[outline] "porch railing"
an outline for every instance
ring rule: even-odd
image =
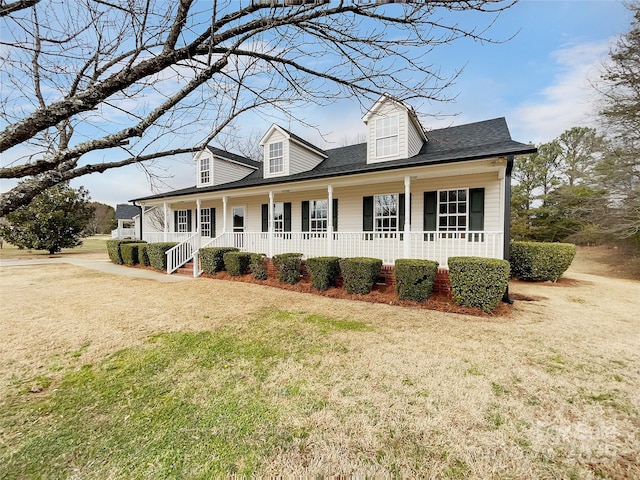
[[[150,243],[167,242],[175,242],[179,243],[186,240],[195,234],[195,232],[143,232],[143,240],[144,240]]]
[[[225,233],[206,243],[201,247],[233,246],[245,251],[272,255],[293,252],[302,253],[305,258],[330,255],[342,257],[372,257],[381,259],[386,264],[393,264],[397,258],[410,258],[427,259],[437,261],[442,268],[448,268],[448,258],[452,256],[476,256],[492,258],[503,258],[503,233],[494,231],[435,232],[431,231],[413,231],[408,234],[397,232],[334,232],[330,243],[327,233],[294,232],[274,233],[271,243],[268,233]]]
[[[180,243],[172,248],[166,251],[167,261],[167,274],[170,274],[193,258],[195,253],[197,252],[200,244],[200,237],[199,233],[192,234]]]
[[[132,238],[136,238],[136,229],[134,228],[118,228],[111,231],[111,235],[113,239],[118,239],[130,237]]]

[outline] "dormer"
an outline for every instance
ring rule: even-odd
[[[240,180],[255,171],[260,167],[260,163],[252,160],[208,145],[206,148],[195,155],[196,171],[196,183],[197,187],[204,187],[213,186]]]
[[[259,144],[264,148],[263,174],[264,178],[271,178],[291,175],[311,170],[328,157],[322,150],[285,129],[277,125],[273,124],[262,138]]]
[[[412,108],[383,94],[362,119],[367,126],[367,164],[376,163],[413,157],[419,153],[427,139],[424,131],[418,120],[417,116]]]

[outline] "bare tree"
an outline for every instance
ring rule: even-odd
[[[457,74],[444,75],[428,61],[431,49],[467,37],[491,42],[485,33],[499,13],[517,0],[439,0],[401,5],[378,5],[374,2],[343,1],[119,0],[26,0],[0,4],[1,79],[0,114],[4,128],[0,134],[0,178],[21,180],[0,198],[0,216],[30,202],[37,193],[49,187],[80,176],[130,164],[147,165],[155,159],[196,151],[215,138],[245,112],[258,109],[265,115],[312,102],[326,104],[338,98],[352,97],[368,103],[384,92],[400,100],[415,98],[446,101],[445,91]],[[457,17],[446,23],[444,11],[460,16],[466,11],[490,13],[486,28],[462,28]]]

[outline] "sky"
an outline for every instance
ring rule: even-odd
[[[492,39],[505,41],[498,43],[483,43],[465,39],[435,50],[431,55],[431,62],[449,74],[463,68],[456,82],[445,94],[454,98],[452,102],[412,105],[417,109],[424,127],[429,130],[505,116],[514,140],[538,144],[552,140],[573,126],[597,126],[597,97],[593,87],[618,36],[629,31],[632,15],[620,0],[522,0],[516,5],[500,14],[488,33]],[[295,111],[280,124],[300,136],[325,148],[340,146],[365,132],[360,104],[354,100],[344,100],[325,107],[307,106],[304,113],[313,120],[329,143],[322,144],[321,136],[315,131],[295,124]],[[154,194],[145,174],[133,165],[79,178],[71,182],[74,187],[83,186],[88,189],[93,200],[114,206],[142,196]],[[192,160],[185,158],[164,163],[164,185],[159,192],[195,185],[195,168]],[[242,132],[266,132],[273,120],[253,116],[239,124]],[[0,187],[6,192],[6,184]]]

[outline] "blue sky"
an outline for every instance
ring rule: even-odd
[[[629,29],[632,15],[619,0],[523,0],[500,15],[488,35],[496,40],[514,38],[498,45],[465,40],[445,46],[431,54],[431,62],[450,74],[464,66],[462,74],[448,92],[456,100],[449,103],[413,105],[418,109],[423,124],[427,130],[505,116],[514,140],[538,143],[550,141],[569,128],[582,125],[597,126],[597,100],[590,84],[598,80],[599,71],[617,37]],[[132,166],[74,180],[72,186],[84,185],[90,192],[92,199],[112,205],[153,193],[144,173]],[[327,107],[305,109],[305,113],[337,147],[345,140],[364,133],[361,108],[358,102],[345,100]],[[194,167],[189,158],[166,163],[166,186],[162,191],[191,186],[195,183]],[[284,117],[279,123],[308,140],[321,143],[316,131],[300,127]],[[266,132],[272,120],[253,117],[241,126],[249,133],[253,131]],[[473,22],[473,16],[463,21]]]

